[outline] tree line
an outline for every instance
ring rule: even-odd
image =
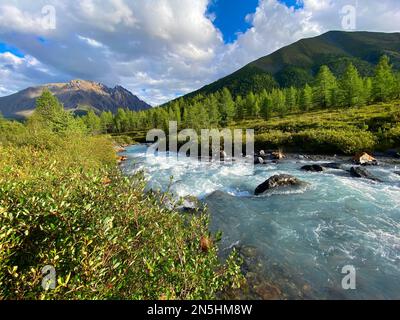
[[[313,82],[301,88],[292,87],[286,88],[276,88],[269,91],[263,90],[259,93],[251,92],[244,96],[240,95],[234,97],[227,88],[212,94],[204,95],[200,94],[192,98],[183,98],[170,102],[165,106],[137,112],[125,109],[119,109],[115,115],[106,111],[97,116],[94,111],[90,111],[82,119],[89,129],[94,132],[121,133],[152,128],[167,129],[169,121],[177,121],[179,127],[196,129],[226,126],[235,121],[238,122],[249,119],[261,119],[268,120],[274,116],[284,116],[291,113],[330,108],[347,108],[361,106],[379,102],[385,102],[400,98],[400,73],[395,73],[387,56],[382,56],[375,69],[374,77],[360,77],[359,70],[350,62],[341,77],[336,77],[328,67],[324,65],[318,71]]]

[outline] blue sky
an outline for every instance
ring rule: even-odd
[[[121,85],[151,104],[158,105],[199,88],[233,72],[250,62],[275,51],[300,39],[319,35],[330,30],[343,30],[343,9],[350,6],[356,7],[356,30],[391,32],[400,32],[400,0],[298,0],[88,0],[73,1],[43,0],[29,1],[23,0],[0,0],[0,96],[5,96],[34,85],[80,79],[101,82],[108,86]],[[56,27],[52,29],[43,27],[45,6],[53,6],[55,14]]]
[[[17,48],[7,44],[7,43],[0,42],[0,53],[9,52],[16,56],[20,58],[24,57],[24,56],[23,52],[22,52]]]
[[[213,23],[222,33],[225,43],[233,43],[237,38],[237,34],[246,32],[251,26],[250,21],[246,21],[246,16],[255,13],[259,0],[213,0],[208,7],[207,13],[215,16]],[[23,57],[24,53],[19,49],[8,44],[0,42],[0,53],[10,52],[19,57]],[[282,3],[289,7],[293,6],[297,8],[301,7],[298,0],[278,0]],[[46,39],[41,36],[37,36],[37,40],[43,44],[46,43]]]
[[[244,33],[247,29],[251,27],[251,23],[245,19],[248,14],[253,14],[258,6],[259,0],[213,0],[208,9],[208,13],[215,15],[214,25],[222,32],[225,43],[233,43],[237,38],[237,33]],[[280,2],[290,7],[292,6],[296,8],[302,7],[296,0],[280,0]]]

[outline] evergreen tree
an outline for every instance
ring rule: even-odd
[[[320,69],[316,77],[314,89],[314,100],[315,104],[319,107],[328,107],[332,106],[333,102],[333,94],[334,90],[337,86],[336,79],[328,67],[324,65]]]
[[[371,78],[369,77],[368,77],[363,80],[363,98],[365,103],[368,104],[372,103],[373,99],[372,91],[373,83]]]
[[[286,102],[285,95],[283,91],[279,89],[274,89],[271,93],[271,101],[273,108],[281,117],[287,114],[288,111],[286,107]]]
[[[116,132],[120,133],[125,132],[127,131],[128,123],[128,118],[124,109],[120,108],[119,108],[114,118],[114,124],[116,131]]]
[[[313,106],[313,90],[307,83],[301,92],[300,99],[300,106],[303,111],[309,111]]]
[[[178,103],[175,103],[172,108],[173,110],[174,117],[173,118],[178,124],[179,127],[181,123],[181,111],[180,107]]]
[[[258,118],[260,115],[261,107],[260,103],[260,99],[256,97],[255,101],[254,108],[253,116],[256,118]]]
[[[42,128],[58,133],[62,133],[69,129],[74,129],[78,130],[79,125],[74,119],[72,115],[68,112],[64,110],[63,105],[59,101],[50,91],[46,89],[42,93],[40,97],[36,101],[36,107],[34,112],[32,116],[29,120],[29,124],[37,128],[41,127]]]
[[[272,101],[270,95],[269,95],[265,92],[261,94],[261,108],[260,112],[263,119],[267,121],[271,119],[272,115]]]
[[[394,97],[395,99],[399,99],[400,97],[400,72],[397,72],[395,76],[395,88]]]
[[[349,63],[340,81],[340,88],[342,92],[343,96],[343,106],[349,107],[360,106],[364,104],[363,87],[363,82],[355,66],[351,63]],[[340,105],[342,103],[336,103]]]
[[[233,100],[232,96],[230,92],[227,88],[223,88],[221,95],[220,102],[221,117],[224,124],[227,124],[232,121],[235,114],[235,104]]]
[[[83,118],[83,120],[90,133],[94,134],[98,134],[101,130],[101,121],[100,119],[91,108]]]
[[[297,105],[297,92],[296,88],[292,87],[291,87],[287,89],[286,88],[285,93],[286,105],[287,109],[293,111],[296,109]]]
[[[383,102],[390,100],[394,96],[395,86],[395,78],[392,71],[392,66],[390,65],[389,58],[385,55],[381,57],[381,58],[376,68],[375,72],[375,76],[373,80],[373,95],[374,101]]]
[[[251,118],[255,116],[255,108],[256,100],[255,96],[253,92],[251,92],[247,94],[245,104],[246,116],[247,118]]]
[[[246,112],[246,106],[245,102],[246,102],[240,95],[238,96],[237,97],[235,103],[236,107],[236,111],[235,118],[239,121],[244,120]]]
[[[215,128],[219,126],[221,120],[221,116],[219,111],[218,108],[218,102],[215,97],[214,95],[210,95],[210,97],[207,104],[208,108],[209,122],[210,126]]]

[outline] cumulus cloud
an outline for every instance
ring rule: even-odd
[[[314,36],[333,29],[342,30],[342,18],[341,9],[346,5],[356,6],[357,19],[356,26],[358,30],[385,31],[400,31],[400,4],[398,0],[362,0],[303,0],[301,9],[289,8],[277,0],[260,0],[257,8],[246,17],[252,28],[239,35],[235,43],[225,44],[221,33],[213,24],[213,14],[206,11],[211,0],[40,0],[36,1],[4,0],[0,6],[0,41],[20,49],[25,55],[22,59],[9,52],[0,55],[0,96],[30,85],[79,78],[104,82],[110,86],[121,84],[150,103],[159,104],[191,91],[232,72],[247,63],[302,38]],[[42,9],[46,5],[54,6],[56,13],[56,29],[45,28]]]

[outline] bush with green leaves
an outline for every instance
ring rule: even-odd
[[[110,160],[102,154],[93,156],[93,163],[84,162],[85,153],[80,159],[57,152],[24,147],[0,147],[0,298],[10,299],[213,299],[221,291],[227,288],[240,285],[241,278],[237,255],[233,253],[223,265],[219,260],[216,246],[212,246],[206,253],[200,249],[200,238],[208,235],[208,214],[185,215],[163,208],[158,195],[144,193],[145,182],[141,176],[125,177],[116,169],[103,165]],[[55,290],[44,291],[41,285],[43,277],[41,270],[47,264],[55,267],[58,285]],[[100,141],[92,142],[94,147]],[[69,154],[74,147],[70,145]]]
[[[377,143],[377,139],[375,135],[367,131],[353,128],[341,129],[322,129],[309,129],[296,132],[286,132],[275,130],[256,135],[255,140],[256,147],[260,149],[279,148],[283,147],[294,148],[308,152],[352,154],[361,151],[374,150]]]
[[[377,140],[375,136],[371,132],[354,129],[343,130],[321,129],[319,130],[313,129],[300,132],[295,135],[296,145],[301,145],[312,150],[318,150],[323,153],[326,152],[336,152],[351,155],[357,152],[374,150]]]
[[[0,299],[215,299],[218,293],[232,287],[239,287],[242,280],[239,258],[234,251],[224,263],[219,260],[217,246],[212,244],[208,229],[208,216],[205,211],[188,216],[163,207],[165,194],[145,193],[145,182],[142,175],[126,178],[116,166],[116,155],[111,137],[90,134],[81,126],[82,122],[66,113],[55,97],[46,91],[38,100],[37,109],[25,125],[0,119],[0,164]],[[57,283],[54,290],[45,291],[41,285],[44,278],[42,271],[45,266],[55,267]],[[204,247],[200,244],[205,238],[208,245]]]

